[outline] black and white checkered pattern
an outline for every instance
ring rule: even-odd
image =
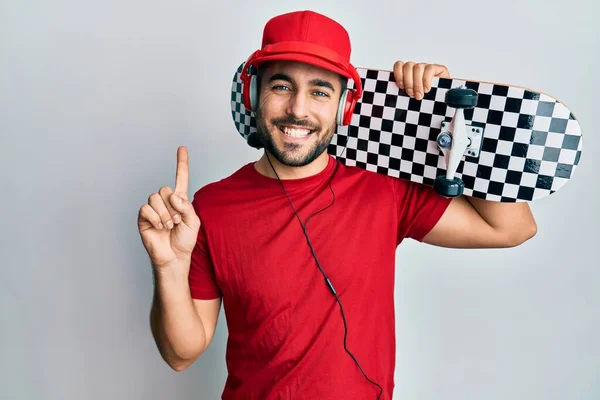
[[[243,98],[243,83],[240,78],[244,63],[242,63],[236,72],[232,83],[231,100],[231,107],[232,115],[236,128],[246,141],[250,133],[256,132],[256,124],[255,113],[250,111],[245,108]]]
[[[465,184],[464,194],[493,201],[511,202],[536,200],[556,192],[570,179],[579,162],[582,149],[581,126],[566,106],[550,96],[519,87],[455,79],[434,78],[430,92],[420,101],[410,97],[395,84],[392,71],[358,69],[363,85],[364,93],[356,108],[350,126],[339,126],[328,150],[344,164],[425,184],[432,185],[436,176],[445,175],[445,160],[436,143],[442,121],[451,121],[455,110],[444,103],[447,90],[463,85],[478,92],[479,99],[476,108],[464,112],[466,122],[485,129],[479,157],[466,156],[460,164],[456,174]],[[245,138],[256,129],[254,114],[244,109],[241,91],[240,67],[234,77],[231,102],[233,118],[239,133]],[[352,89],[353,83],[350,79],[348,86]]]

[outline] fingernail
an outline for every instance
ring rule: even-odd
[[[158,229],[161,229],[161,231],[164,227],[162,223],[159,223],[158,225]]]
[[[170,219],[166,224],[167,224],[167,228],[170,229],[174,228],[173,227],[173,223]]]
[[[173,216],[173,220],[177,223],[181,222],[180,221],[180,217],[181,218],[179,214],[176,214]]]
[[[414,95],[413,94],[413,90],[409,88],[407,89],[406,90],[407,94],[410,96]]]

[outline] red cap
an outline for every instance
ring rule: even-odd
[[[349,36],[344,27],[337,22],[321,14],[308,10],[306,11],[297,11],[275,16],[266,23],[263,33],[262,48],[254,52],[248,59],[244,69],[247,71],[250,66],[257,66],[263,62],[270,60],[286,60],[303,62],[335,72],[347,78],[353,78],[359,97],[362,93],[361,82],[355,67],[350,63],[351,45]]]

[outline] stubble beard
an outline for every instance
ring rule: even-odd
[[[287,166],[296,167],[306,166],[311,163],[327,150],[332,139],[336,126],[335,122],[326,131],[322,132],[321,127],[315,126],[309,126],[305,121],[296,120],[292,117],[273,119],[271,125],[273,132],[270,133],[264,117],[259,108],[256,112],[256,122],[258,139],[266,151],[273,155],[280,163]],[[320,135],[317,141],[315,141],[304,155],[297,154],[304,145],[293,143],[285,143],[283,149],[277,148],[272,136],[280,134],[278,126],[289,125],[303,126],[314,131],[310,135]]]

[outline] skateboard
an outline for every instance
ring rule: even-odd
[[[363,95],[356,105],[350,125],[338,126],[327,151],[344,164],[432,186],[444,197],[463,195],[499,202],[517,202],[537,200],[555,193],[571,179],[581,157],[582,149],[582,136],[579,122],[564,104],[551,96],[520,86],[453,78],[433,78],[430,92],[420,101],[408,96],[394,81],[393,71],[364,68],[357,68],[363,86]],[[231,113],[238,133],[246,140],[256,129],[254,113],[244,107],[241,76],[243,62],[233,76],[231,99]],[[353,88],[355,82],[348,80],[348,88]]]

